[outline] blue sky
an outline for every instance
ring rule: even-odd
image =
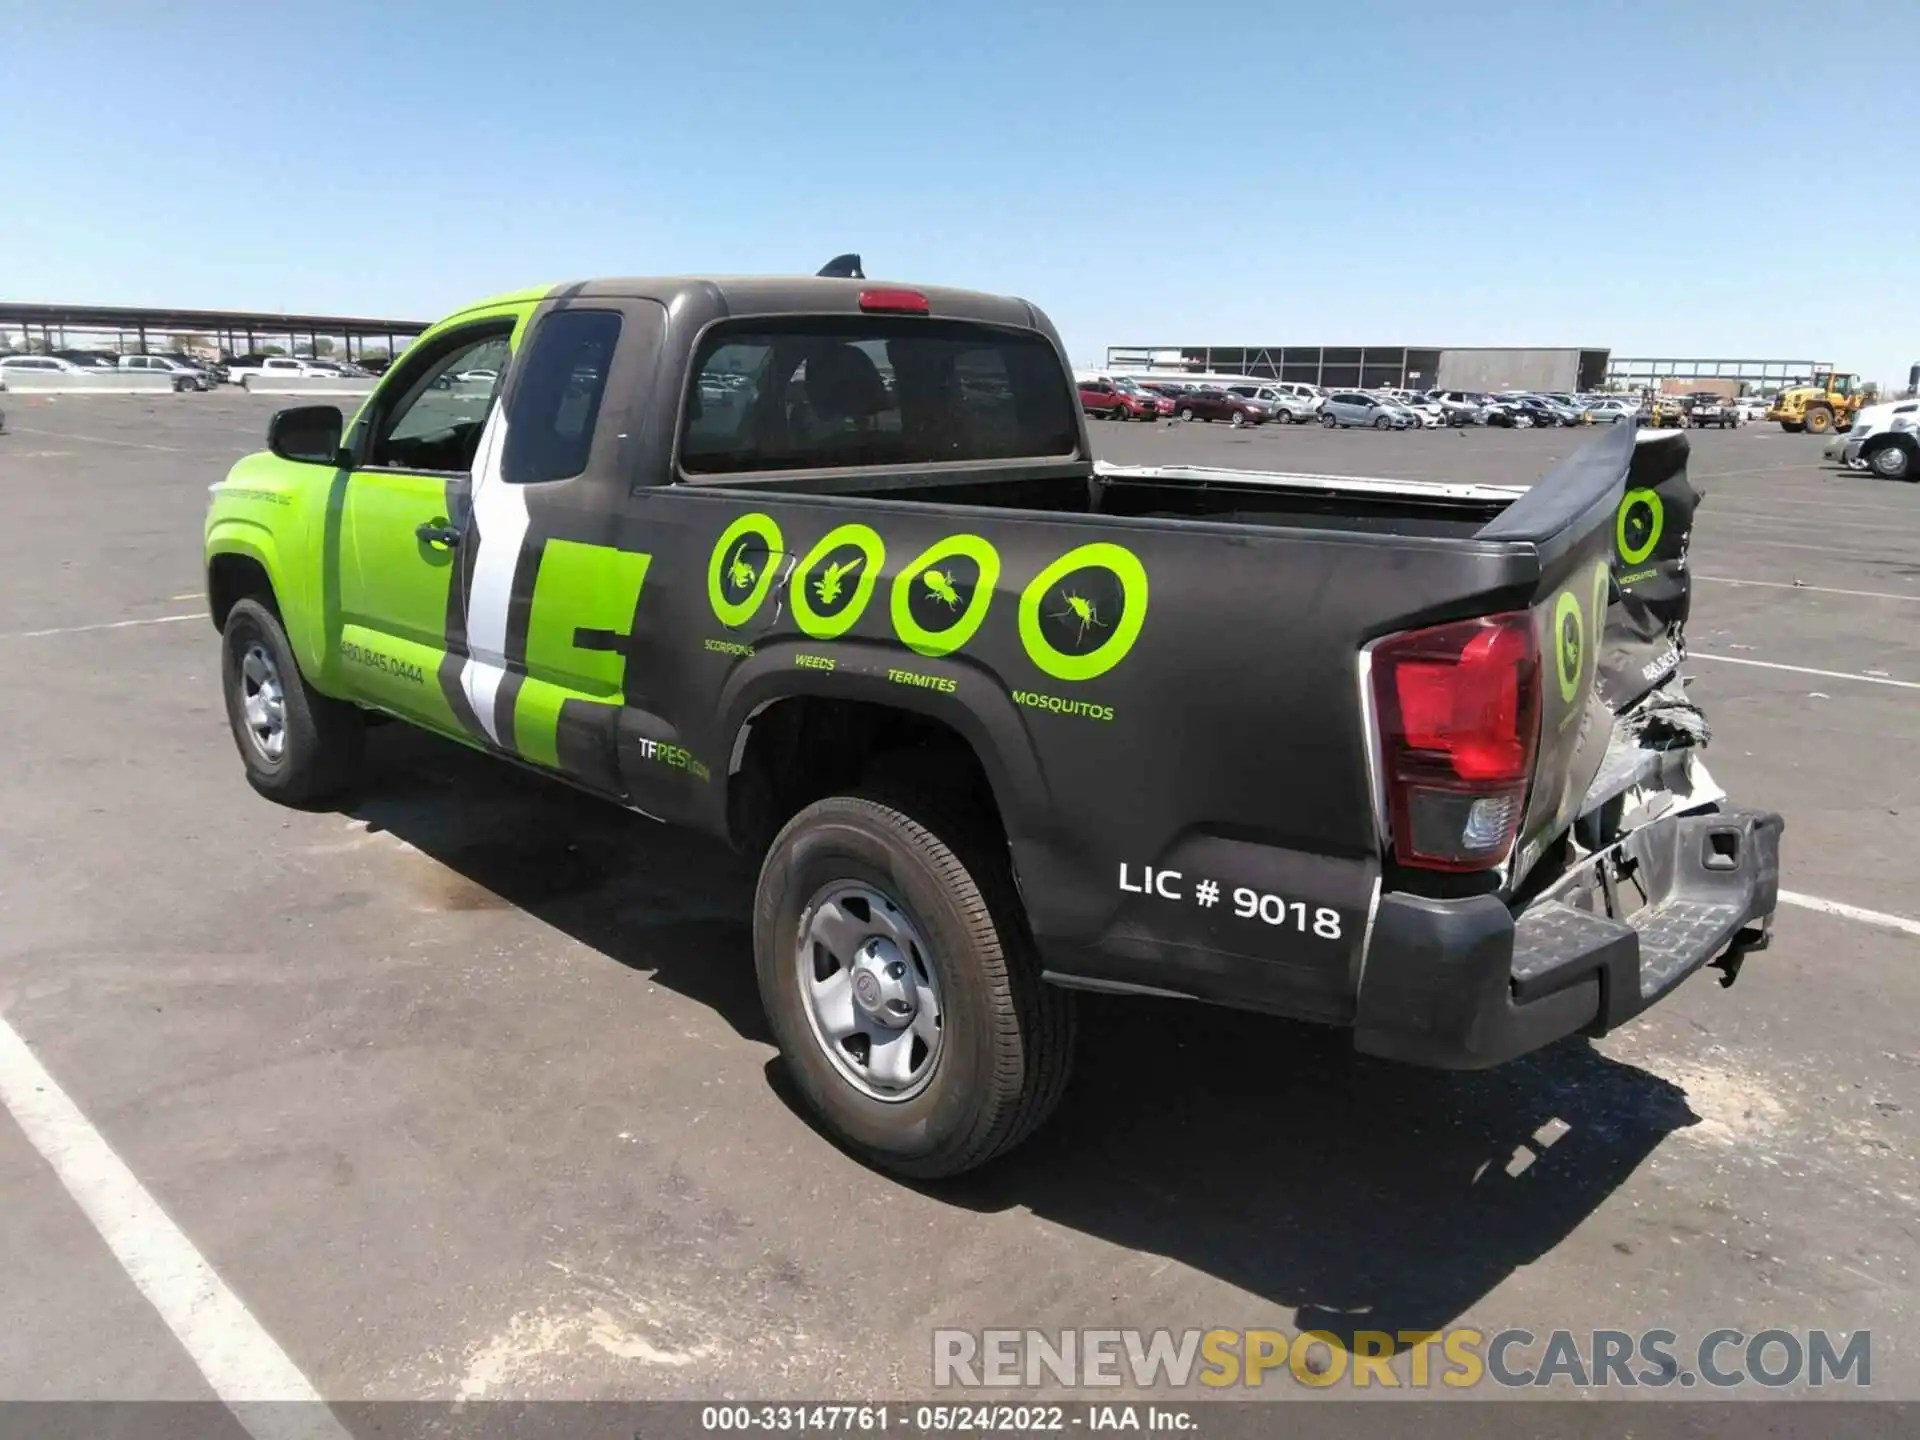
[[[600,274],[810,271],[841,250],[860,250],[872,275],[1021,293],[1050,312],[1079,360],[1117,344],[1604,344],[1619,353],[1828,359],[1888,382],[1920,358],[1920,208],[1913,0],[1828,4],[1770,24],[1767,5],[1417,3],[1047,4],[1034,0],[578,5],[563,0],[144,4],[6,0],[0,81],[8,121],[0,148],[0,298],[297,310],[428,318],[496,290]]]

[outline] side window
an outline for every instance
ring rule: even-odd
[[[379,415],[366,467],[457,473],[471,469],[481,432],[509,358],[510,321],[502,321],[470,333],[465,340],[422,357],[398,376],[398,397]],[[459,374],[483,370],[493,372],[488,380],[457,380]]]
[[[552,313],[541,323],[521,355],[519,377],[509,413],[501,479],[514,485],[571,478],[586,468],[600,408],[621,328],[621,316],[611,311],[569,310]]]

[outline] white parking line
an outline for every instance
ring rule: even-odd
[[[350,1440],[312,1385],[185,1236],[60,1087],[10,1024],[0,1019],[0,1099],[101,1236],[132,1281],[160,1315],[218,1396],[255,1440]]]
[[[1781,889],[1778,893],[1779,901],[1818,912],[1826,913],[1907,934],[1920,937],[1920,921]]]
[[[146,442],[133,442],[72,432],[53,431],[23,426],[13,426],[19,433],[39,435],[62,439],[77,440],[110,446],[173,453],[183,453],[179,447],[159,445]]]
[[[1915,690],[1920,690],[1920,682],[1900,680],[1887,677],[1804,667],[1741,657],[1728,656],[1688,650],[1687,659],[1699,659],[1754,667]]]
[[[1920,593],[1871,592],[1800,584],[1789,582],[1772,582],[1740,579],[1700,574],[1694,574],[1695,580],[1741,587],[1747,586],[1791,590],[1800,590],[1816,593],[1865,598],[1905,601],[1920,601]]]
[[[185,621],[207,618],[204,611],[156,617],[18,632],[0,633],[0,640],[12,640],[38,638]]]

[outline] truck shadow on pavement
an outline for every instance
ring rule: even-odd
[[[1556,1249],[1674,1130],[1698,1123],[1680,1087],[1573,1039],[1494,1071],[1458,1075],[1356,1057],[1346,1033],[1195,1003],[1082,995],[1079,1066],[1054,1121],[1016,1152],[977,1173],[921,1189],[939,1202],[985,1212],[1017,1208],[1124,1247],[1169,1257],[1294,1312],[1293,1329],[1324,1329],[1351,1347],[1356,1332],[1417,1332],[1443,1329],[1515,1271]],[[438,864],[418,867],[423,903],[447,910],[517,907],[621,964],[711,1008],[745,1038],[768,1043],[751,958],[752,869],[714,841],[655,824],[497,761],[392,727],[373,749],[382,776],[347,813],[406,842]],[[1623,1225],[1608,1262],[1665,1264],[1664,1255],[1632,1260],[1644,1237]],[[767,1066],[771,1086],[801,1116],[776,1059]]]
[[[1344,1032],[1195,1004],[1088,996],[1083,1007],[1079,1061],[1067,1099],[1046,1131],[1000,1164],[942,1188],[947,1199],[992,1211],[1014,1205],[1113,1243],[1170,1257],[1293,1311],[1293,1330],[1325,1330],[1352,1350],[1355,1332],[1385,1332],[1403,1350],[1403,1333],[1441,1330],[1518,1269],[1554,1251],[1673,1131],[1698,1122],[1680,1087],[1573,1039],[1494,1071],[1465,1074],[1427,1071],[1357,1056]],[[1630,1266],[1643,1237],[1623,1230],[1607,1259]],[[1233,1327],[1245,1320],[1228,1314],[1210,1322]]]

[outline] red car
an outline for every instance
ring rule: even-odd
[[[1265,406],[1214,387],[1205,387],[1182,392],[1174,401],[1175,411],[1181,420],[1225,420],[1237,428],[1265,423],[1269,412]]]
[[[1096,417],[1119,420],[1138,419],[1152,420],[1162,413],[1159,398],[1132,387],[1103,379],[1081,380],[1078,385],[1080,402],[1085,413]]]

